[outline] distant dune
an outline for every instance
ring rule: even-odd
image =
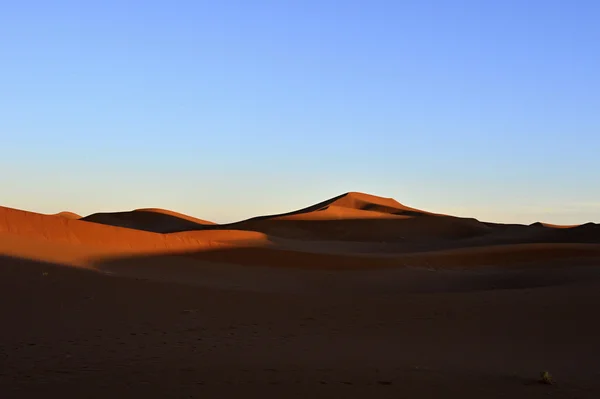
[[[301,219],[305,217],[312,218],[320,212],[324,212],[333,218],[337,219],[346,217],[351,218],[362,215],[365,218],[374,218],[386,216],[406,216],[435,215],[435,214],[412,208],[403,205],[391,198],[387,198],[356,192],[349,192],[344,194],[305,208],[287,213],[256,217],[243,222],[255,220],[270,219]],[[327,211],[333,209],[338,209],[338,216],[334,211],[331,215]]]
[[[321,240],[371,242],[398,242],[463,238],[487,234],[491,230],[488,226],[474,219],[454,217],[432,213],[406,206],[392,199],[354,192],[350,192],[312,206],[289,213],[258,217],[229,225],[228,228],[234,228],[257,231],[288,238],[304,240]]]
[[[0,233],[11,237],[4,240],[7,251],[38,259],[45,259],[46,250],[54,261],[90,264],[89,259],[101,256],[117,257],[126,254],[145,254],[195,252],[194,258],[214,262],[260,265],[303,265],[298,259],[304,259],[307,266],[324,268],[389,267],[435,263],[436,267],[465,265],[511,263],[509,255],[496,256],[491,253],[522,254],[514,257],[516,263],[549,260],[548,254],[560,258],[577,256],[580,247],[582,257],[595,256],[597,248],[580,246],[600,243],[600,226],[593,223],[569,228],[554,228],[540,223],[529,226],[480,222],[475,219],[436,214],[406,206],[392,199],[354,192],[350,192],[293,212],[258,217],[235,223],[220,225],[168,210],[149,208],[126,212],[98,213],[82,218],[65,212],[55,215],[45,215],[8,208],[0,208]],[[550,252],[542,250],[544,244],[554,249]],[[225,256],[218,251],[227,248]],[[235,246],[241,250],[232,251]]]
[[[229,245],[228,243],[245,243],[252,242],[256,245],[266,245],[267,239],[264,234],[254,232],[221,230],[212,232],[192,231],[181,234],[161,234],[99,223],[95,223],[53,215],[47,215],[0,206],[0,254],[81,266],[87,266],[90,260],[103,256],[128,256],[132,254],[147,254],[193,250],[204,250]]]
[[[204,225],[211,225],[216,223],[200,219],[187,215],[173,211],[157,208],[142,208],[134,210],[138,212],[142,212],[157,213],[172,216],[177,218],[189,221],[197,224]]]
[[[167,210],[152,208],[123,212],[97,213],[81,218],[81,220],[90,222],[153,232],[160,233],[167,233],[198,229],[201,229],[214,223],[171,211]]]
[[[559,225],[541,222],[537,222],[532,224],[529,226],[536,227],[556,228],[561,228],[559,229],[566,228],[572,228],[580,226],[581,225]]]
[[[63,211],[53,215],[58,216],[60,216],[69,219],[80,219],[81,217],[81,216],[75,213],[67,211]]]

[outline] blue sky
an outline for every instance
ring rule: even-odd
[[[330,1],[326,0],[282,1],[24,1],[3,3],[0,12],[0,168],[0,204],[46,213],[67,209],[83,214],[148,207],[164,207],[219,222],[300,208],[347,191],[362,191],[393,198],[410,206],[493,221],[529,223],[538,220],[559,223],[600,222],[600,3],[593,1]]]

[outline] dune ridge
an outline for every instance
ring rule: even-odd
[[[0,236],[4,237],[3,253],[88,266],[94,263],[91,259],[172,254],[205,262],[280,267],[289,266],[339,270],[346,269],[404,267],[424,267],[449,268],[548,262],[556,259],[591,258],[599,256],[600,228],[594,223],[566,228],[557,228],[540,223],[529,226],[488,223],[473,219],[431,213],[406,206],[393,199],[354,192],[350,192],[302,209],[282,214],[262,216],[234,223],[220,225],[164,209],[147,208],[126,212],[98,213],[82,218],[66,217],[62,214],[44,215],[0,206]]]
[[[213,225],[216,223],[209,221],[205,220],[196,218],[188,215],[173,211],[159,208],[140,208],[133,211],[138,212],[145,212],[162,214],[171,216],[199,224],[204,225]]]
[[[81,218],[81,220],[89,222],[152,232],[159,233],[169,233],[197,229],[201,229],[215,224],[214,223],[172,211],[156,208],[147,208],[130,211],[122,212],[111,212],[97,213]]]

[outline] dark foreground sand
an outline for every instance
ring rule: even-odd
[[[126,398],[248,397],[541,398],[600,398],[600,255],[594,225],[560,236],[546,226],[494,226],[492,232],[472,221],[450,221],[458,236],[447,238],[451,228],[425,215],[426,226],[415,227],[418,240],[348,241],[332,227],[283,228],[264,219],[247,222],[259,227],[159,234],[57,216],[40,215],[4,208],[0,223],[0,398]],[[538,383],[539,373],[548,369],[556,381],[552,386]],[[284,232],[279,237],[272,234],[274,228]],[[436,231],[427,238],[427,226]],[[406,225],[386,228],[407,230]],[[357,214],[357,205],[346,213]],[[299,221],[316,219],[314,214]]]

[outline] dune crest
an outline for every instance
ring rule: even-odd
[[[350,192],[299,210],[286,213],[256,217],[228,225],[229,228],[260,231],[270,235],[303,240],[320,240],[382,242],[415,241],[472,237],[485,234],[490,231],[490,227],[474,219],[456,217],[432,213],[406,206],[391,198],[386,198],[358,192]]]
[[[73,212],[67,211],[63,211],[52,215],[54,216],[58,216],[63,217],[69,219],[79,219],[83,216],[81,216]]]
[[[82,221],[146,231],[158,233],[168,233],[201,229],[215,224],[214,223],[196,218],[176,212],[157,208],[146,208],[123,212],[113,212],[97,213],[81,218]]]
[[[302,219],[305,215],[309,218],[322,218],[313,216],[317,212],[321,212],[326,211],[331,208],[336,209],[346,209],[346,215],[351,218],[353,216],[360,215],[360,212],[371,212],[363,214],[366,216],[381,217],[381,215],[375,215],[375,213],[390,215],[414,216],[419,215],[435,215],[435,214],[413,208],[408,207],[391,198],[387,198],[358,192],[349,192],[310,206],[294,211],[284,213],[254,217],[237,223],[242,223],[259,220],[272,219]]]
[[[333,199],[329,206],[333,206],[352,209],[356,210],[369,211],[398,215],[401,214],[406,214],[407,216],[416,215],[434,215],[431,213],[404,205],[392,198],[387,198],[359,192],[349,192]]]
[[[133,211],[136,212],[145,212],[162,214],[171,216],[190,221],[198,224],[207,225],[213,225],[216,223],[209,221],[193,217],[188,215],[173,211],[159,208],[140,208]]]

